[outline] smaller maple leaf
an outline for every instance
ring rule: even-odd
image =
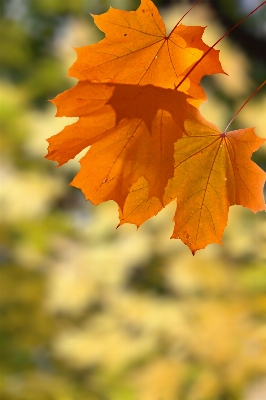
[[[229,206],[237,204],[248,208],[255,212],[265,210],[263,191],[266,175],[250,158],[253,152],[263,144],[266,140],[256,136],[253,128],[242,129],[230,132],[226,135],[220,132],[218,128],[204,119],[195,108],[193,119],[188,119],[185,123],[186,136],[176,142],[175,147],[175,175],[169,182],[166,188],[164,199],[164,206],[175,199],[177,205],[174,220],[175,224],[172,238],[180,238],[191,250],[194,255],[197,250],[205,248],[210,243],[221,243],[222,236],[227,223]],[[120,210],[120,226],[124,223],[133,223],[139,226],[146,220],[159,212],[162,208],[157,198],[149,198],[148,193],[148,186],[143,177],[132,187],[126,200],[124,208]]]
[[[191,74],[186,79],[178,89],[185,92],[194,98],[206,100],[205,93],[199,84],[202,77],[206,75],[224,72],[219,61],[219,50],[210,49],[201,39],[205,28],[196,26],[177,25],[167,37],[165,26],[157,9],[151,0],[142,0],[139,8],[133,12],[128,12],[111,8],[107,13],[97,16],[93,16],[96,25],[106,34],[106,38],[96,44],[76,49],[77,55],[77,60],[69,70],[69,76],[82,80],[86,80],[103,82],[110,81],[121,83],[145,85],[152,84],[160,87],[174,89],[192,66],[199,60],[203,54],[209,52]]]
[[[117,84],[92,83],[87,81],[82,81],[71,89],[59,95],[52,101],[57,107],[57,116],[80,117],[78,122],[72,125],[66,126],[62,132],[48,139],[49,145],[47,159],[56,161],[61,165],[73,158],[83,149],[92,146],[81,160],[81,169],[71,184],[81,189],[86,197],[96,204],[109,200],[114,200],[122,208],[131,187],[142,176],[147,180],[149,187],[149,197],[155,196],[162,202],[168,180],[174,176],[174,143],[184,135],[184,121],[194,110],[194,106],[188,103],[188,96],[181,92],[168,89],[159,88],[151,85],[144,86]]]

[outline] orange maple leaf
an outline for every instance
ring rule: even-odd
[[[96,44],[76,49],[77,55],[77,60],[69,70],[69,76],[82,80],[86,80],[104,82],[109,81],[130,84],[146,85],[150,84],[161,87],[174,89],[192,66],[209,50],[209,52],[193,72],[186,79],[178,89],[185,92],[194,98],[205,100],[205,93],[199,84],[202,76],[224,72],[219,61],[219,50],[210,49],[201,39],[205,28],[197,26],[185,26],[178,23],[167,37],[165,26],[157,9],[151,0],[142,0],[140,6],[136,11],[130,12],[118,10],[112,8],[104,14],[93,17],[97,26],[106,34],[106,38]]]
[[[149,197],[155,196],[162,200],[168,180],[174,176],[174,143],[183,136],[185,119],[193,112],[194,107],[186,101],[188,96],[176,90],[164,89],[150,85],[144,86],[117,84],[92,83],[87,81],[82,81],[71,89],[57,96],[52,102],[57,106],[57,116],[80,117],[79,121],[72,125],[66,126],[62,132],[48,139],[49,145],[47,158],[56,161],[61,165],[73,158],[83,149],[92,146],[81,160],[81,168],[71,184],[81,189],[86,197],[95,204],[108,200],[114,200],[122,208],[132,185],[142,176],[146,179],[149,185]]]
[[[164,206],[175,199],[177,205],[174,220],[175,224],[172,238],[180,238],[191,250],[194,255],[197,250],[205,248],[210,243],[221,243],[222,236],[227,223],[229,206],[237,204],[248,208],[255,212],[265,210],[263,191],[266,175],[250,158],[253,152],[263,144],[266,140],[256,136],[253,128],[241,129],[236,131],[232,131],[227,134],[221,133],[217,127],[204,119],[198,110],[194,109],[194,115],[185,122],[185,136],[175,143],[175,173],[173,178],[169,180],[163,201]],[[157,197],[150,198],[148,194],[147,182],[142,177],[132,188],[120,213],[120,226],[124,223],[132,223],[138,226],[161,210],[162,206]]]

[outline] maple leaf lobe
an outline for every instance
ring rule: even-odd
[[[209,48],[201,39],[204,31],[203,27],[187,27],[181,24],[175,27],[170,35],[166,36],[165,26],[157,9],[151,0],[143,0],[137,11],[129,12],[118,10],[112,8],[104,14],[93,17],[97,26],[105,33],[106,37],[97,44],[76,49],[77,59],[69,70],[69,75],[79,79],[102,82],[113,82],[145,85],[149,84],[172,89],[178,86],[181,79]],[[219,61],[219,51],[212,49],[195,70],[178,89],[187,93],[192,97],[204,100],[206,99],[203,89],[198,84],[204,75],[224,72]]]

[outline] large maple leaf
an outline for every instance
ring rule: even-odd
[[[199,61],[203,53],[209,52],[196,68],[186,79],[178,89],[185,92],[195,98],[205,100],[205,93],[199,84],[202,76],[224,72],[219,61],[219,50],[211,49],[201,40],[205,28],[198,26],[185,26],[178,23],[168,36],[167,36],[165,26],[157,9],[151,0],[142,0],[140,6],[136,11],[130,12],[118,10],[112,8],[104,14],[93,17],[97,26],[106,34],[106,38],[96,44],[76,49],[77,55],[77,60],[69,70],[69,76],[84,80],[104,82],[109,81],[130,84],[146,85],[150,84],[161,87],[174,89],[194,64]]]
[[[185,119],[193,112],[194,107],[187,102],[187,95],[176,90],[164,89],[150,85],[144,86],[117,84],[98,84],[85,81],[77,83],[77,86],[57,96],[52,102],[58,107],[57,116],[80,117],[78,122],[70,126],[66,126],[62,132],[50,138],[47,158],[56,161],[61,165],[77,155],[84,148],[91,147],[81,161],[81,169],[71,184],[83,190],[86,197],[96,204],[109,200],[115,200],[122,208],[132,185],[143,175],[149,184],[149,196],[162,199],[169,179],[174,176],[174,143],[183,136]]]
[[[191,250],[194,255],[197,250],[205,248],[210,243],[221,244],[222,236],[227,223],[229,206],[236,205],[241,205],[250,209],[255,212],[265,210],[263,191],[266,173],[249,158],[266,140],[256,136],[253,128],[249,128],[232,131],[227,134],[220,132],[218,128],[203,118],[199,111],[195,109],[193,115],[185,123],[185,136],[175,144],[175,173],[173,178],[169,180],[163,201],[164,206],[175,199],[177,205],[174,220],[175,224],[172,238],[181,239]],[[142,177],[132,188],[123,208],[120,212],[120,225],[127,222],[139,226],[149,218],[157,214],[162,208],[161,202],[155,197],[149,198],[147,183]]]

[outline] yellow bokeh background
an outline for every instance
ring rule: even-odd
[[[78,159],[56,170],[50,161],[43,160],[48,146],[45,139],[59,132],[71,119],[54,117],[55,107],[45,100],[75,84],[75,79],[66,79],[67,69],[75,59],[73,48],[96,42],[102,38],[88,12],[101,13],[112,7],[135,10],[138,5],[138,1],[48,0],[4,2],[2,13],[3,30],[1,50],[4,68],[0,83],[1,109],[1,265],[0,271],[1,335],[1,376],[0,397],[4,400],[259,400],[266,398],[266,222],[265,213],[254,213],[239,206],[231,207],[222,246],[210,245],[193,256],[181,241],[170,239],[173,226],[174,204],[170,204],[158,215],[136,230],[134,226],[124,225],[117,230],[118,216],[116,203],[108,202],[96,207],[85,201],[79,190],[68,185],[79,168]],[[210,101],[200,108],[205,116],[222,130],[257,85],[251,70],[260,66],[237,43],[225,38],[219,45],[223,67],[230,76],[218,76],[202,80]],[[255,126],[258,136],[266,137],[266,97],[263,93],[251,100],[235,120],[235,128]],[[189,25],[208,25],[203,39],[211,46],[226,30],[209,4],[203,2],[183,22]],[[167,3],[157,2],[169,31],[188,9],[188,1]],[[265,168],[266,146],[256,153],[255,160]]]

